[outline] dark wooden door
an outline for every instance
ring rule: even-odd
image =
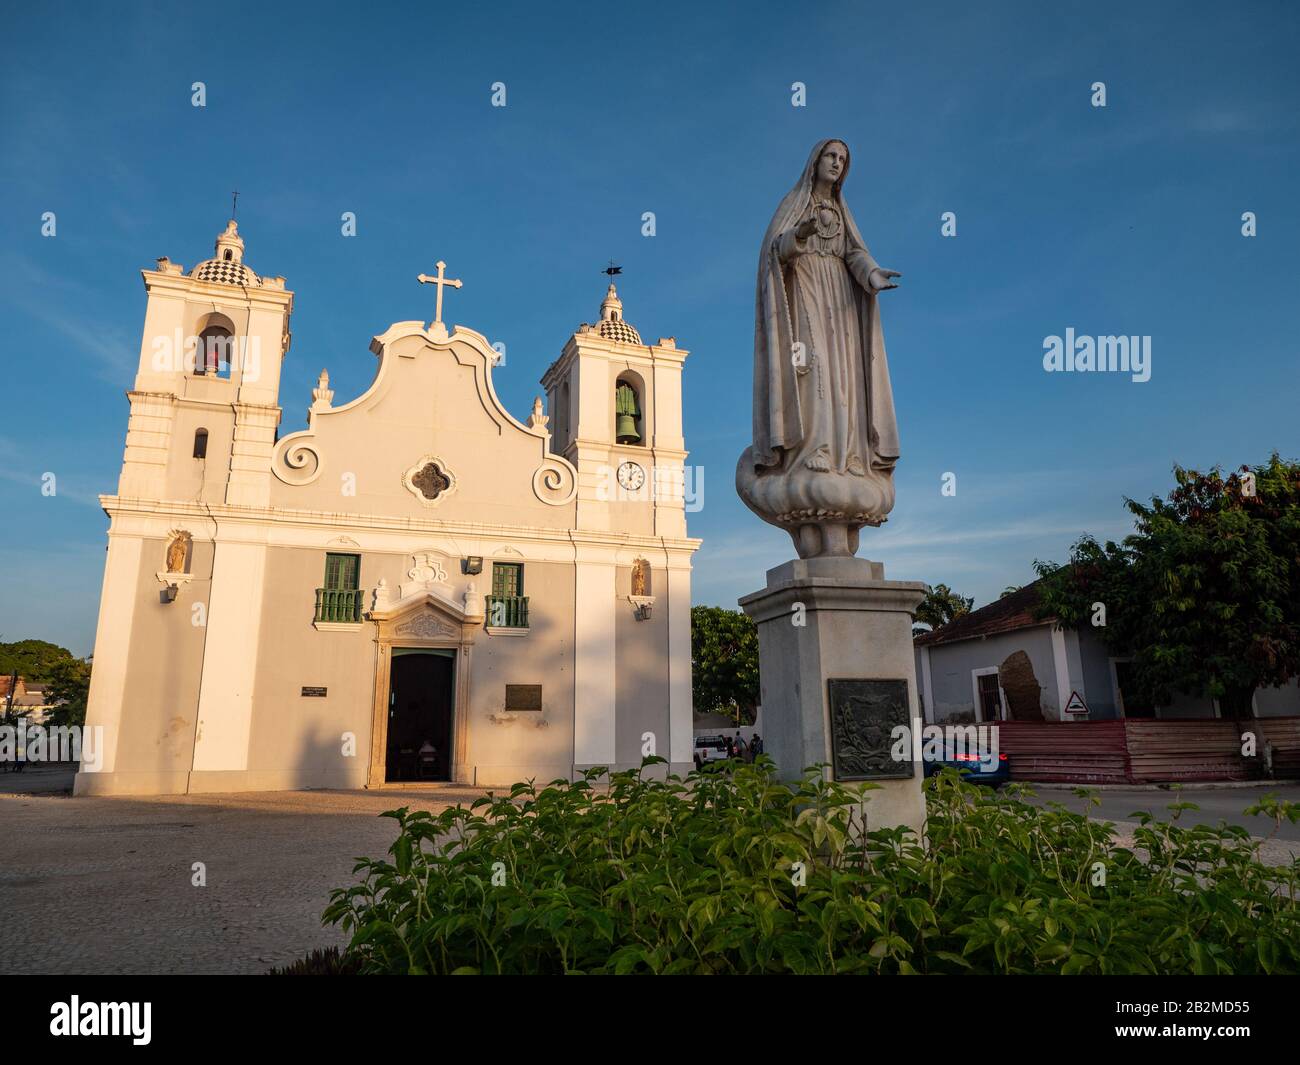
[[[426,654],[405,654],[392,657],[388,727],[386,781],[449,780],[451,775],[454,657]],[[430,745],[434,748],[432,758],[420,753]]]

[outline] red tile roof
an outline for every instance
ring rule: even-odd
[[[1039,582],[1035,581],[1013,593],[952,621],[936,630],[924,633],[914,638],[914,646],[936,645],[965,639],[1002,633],[1044,624],[1055,619],[1050,617],[1037,618],[1034,613],[1039,604]]]

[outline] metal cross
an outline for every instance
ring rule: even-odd
[[[462,287],[462,281],[458,279],[448,279],[444,277],[445,265],[444,261],[438,261],[436,265],[437,269],[437,276],[422,274],[418,275],[418,281],[422,283],[434,283],[437,287],[436,306],[434,323],[441,323],[443,295],[443,287],[449,285],[456,288]]]
[[[237,198],[239,194],[237,189],[232,192],[232,219],[236,218]]]

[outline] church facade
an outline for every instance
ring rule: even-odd
[[[189,271],[165,258],[143,274],[148,304],[117,493],[100,497],[110,523],[87,724],[103,728],[100,770],[77,774],[76,794],[141,794],[364,787],[423,780],[488,785],[569,777],[590,766],[630,767],[651,751],[682,773],[691,768],[690,562],[701,541],[687,537],[681,397],[685,352],[670,338],[644,344],[610,284],[597,322],[580,326],[541,380],[548,400],[522,422],[505,410],[492,384],[498,355],[482,334],[441,320],[445,287],[457,285],[438,263],[435,320],[394,323],[371,341],[377,372],[364,394],[337,405],[325,370],[312,392],[306,430],[279,437],[281,361],[288,350],[293,297],[282,278],[258,276],[244,261],[244,243],[233,220],[217,239],[215,255]]]

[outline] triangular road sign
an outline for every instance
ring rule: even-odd
[[[1064,709],[1067,714],[1088,715],[1089,711],[1081,696],[1076,691],[1072,691],[1069,699]]]

